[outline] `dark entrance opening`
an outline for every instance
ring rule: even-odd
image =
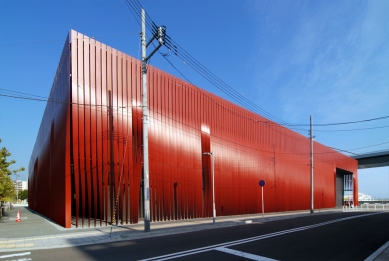
[[[339,168],[336,168],[336,207],[341,207],[347,204],[349,205],[353,203],[353,173]]]

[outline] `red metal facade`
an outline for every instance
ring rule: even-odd
[[[142,118],[141,95],[141,62],[77,32],[71,31],[65,45],[50,96],[50,100],[45,111],[29,166],[29,203],[31,208],[66,227],[77,226],[90,226],[107,224],[112,221],[116,223],[137,223],[142,216]],[[150,66],[148,72],[148,95],[150,114],[149,137],[150,187],[151,221],[212,217],[211,157],[202,153],[213,151],[215,162],[215,188],[216,210],[218,216],[256,213],[261,212],[261,191],[258,182],[262,179],[266,180],[264,195],[266,212],[310,209],[310,196],[309,139],[262,117]],[[315,208],[326,208],[335,207],[336,189],[336,167],[354,173],[354,198],[357,199],[357,161],[314,141],[315,191]]]

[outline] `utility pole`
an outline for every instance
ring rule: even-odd
[[[274,165],[274,169],[273,167],[274,175],[274,187],[275,199],[276,207],[276,211],[278,210],[277,206],[278,206],[277,202],[277,198],[276,183],[276,159],[275,150],[275,146],[273,143],[273,153],[274,159],[273,157]]]
[[[314,213],[314,171],[313,150],[313,139],[312,120],[312,116],[310,116],[310,204],[310,212],[311,214]]]
[[[215,224],[216,220],[216,214],[215,201],[215,197],[214,180],[214,154],[212,150],[211,154],[212,158],[212,189],[213,205],[213,224]]]
[[[141,34],[142,56],[142,92],[143,132],[143,152],[144,156],[143,161],[143,174],[144,216],[144,232],[150,232],[150,203],[149,180],[149,166],[148,143],[148,112],[147,89],[147,62],[152,55],[164,44],[165,32],[165,27],[158,27],[154,33],[153,31],[153,36],[147,44],[146,41],[146,36],[145,13],[144,9],[141,9]],[[146,49],[149,45],[154,39],[158,40],[159,44],[151,53],[149,56],[146,56]]]
[[[212,204],[213,220],[213,224],[215,224],[216,220],[216,214],[215,201],[214,178],[214,155],[213,151],[209,152],[205,152],[202,154],[206,155],[210,155],[211,156],[212,164]]]

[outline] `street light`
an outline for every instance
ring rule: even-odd
[[[214,155],[212,151],[210,152],[206,152],[202,153],[205,155],[209,155],[211,156],[212,164],[212,193],[213,209],[213,224],[215,224],[216,218],[215,200],[214,187]]]

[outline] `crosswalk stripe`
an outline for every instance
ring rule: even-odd
[[[30,252],[26,252],[22,253],[18,253],[16,254],[4,255],[0,256],[0,258],[8,258],[12,257],[21,256],[29,255],[32,253]]]
[[[261,256],[255,255],[248,253],[223,247],[220,247],[213,249],[216,250],[226,253],[238,256],[249,259],[259,261],[275,261],[277,260]]]

